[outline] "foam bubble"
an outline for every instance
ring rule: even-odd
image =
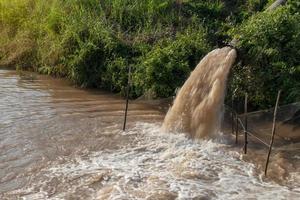
[[[272,182],[266,182],[260,179],[254,165],[241,160],[239,154],[234,151],[227,145],[214,140],[194,141],[187,138],[182,134],[165,134],[160,131],[160,124],[137,123],[133,128],[124,134],[135,135],[133,140],[118,150],[107,150],[91,153],[86,157],[76,157],[64,163],[54,162],[40,172],[39,180],[33,181],[34,185],[14,192],[27,199],[47,198],[52,199],[66,199],[70,198],[83,199],[187,199],[197,198],[210,199],[239,199],[243,198],[256,199],[297,199],[300,194],[300,189],[290,189]],[[295,173],[293,181],[299,181],[299,173]]]

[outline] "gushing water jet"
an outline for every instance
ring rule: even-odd
[[[173,105],[169,110],[164,120],[162,128],[164,132],[183,132],[188,134],[193,138],[202,138],[215,136],[219,132],[220,128],[224,100],[227,78],[231,67],[235,62],[237,55],[236,50],[230,47],[224,47],[212,51],[205,56],[196,67],[182,87],[179,91],[174,101]]]

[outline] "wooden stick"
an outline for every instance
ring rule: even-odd
[[[271,152],[272,148],[272,147],[274,140],[276,125],[276,119],[278,106],[281,93],[281,90],[279,90],[277,96],[276,104],[275,107],[273,116],[273,120],[272,135],[269,148],[268,154],[265,167],[265,177],[267,174],[267,170],[269,162]]]

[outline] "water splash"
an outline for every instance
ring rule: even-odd
[[[0,94],[0,106],[2,114],[0,118],[0,199],[27,199],[31,200],[38,199],[81,199],[85,200],[94,199],[117,199],[176,199],[180,200],[195,199],[240,199],[244,198],[253,199],[284,199],[298,200],[300,193],[300,171],[299,148],[291,145],[291,151],[280,155],[274,154],[270,164],[270,178],[284,176],[278,183],[262,177],[261,170],[251,163],[265,163],[265,149],[250,151],[246,158],[238,153],[237,148],[231,145],[234,141],[229,134],[220,134],[217,139],[195,141],[188,138],[183,134],[165,134],[160,131],[163,114],[153,108],[139,103],[131,102],[130,107],[127,132],[123,132],[121,128],[123,117],[123,100],[117,97],[103,93],[75,89],[55,79],[41,78],[34,81],[28,80],[20,80],[14,73],[0,70]],[[250,158],[255,157],[255,162]]]
[[[215,135],[219,132],[226,85],[227,77],[231,67],[234,63],[236,58],[236,51],[228,46],[220,49],[216,49],[206,55],[197,66],[178,93],[173,105],[168,112],[164,120],[163,127],[163,131],[168,132],[186,132],[193,138],[201,138]]]
[[[49,163],[32,177],[29,184],[20,189],[5,193],[3,199],[12,199],[20,197],[30,200],[35,199],[101,199],[105,200],[134,199],[138,200],[147,199],[176,199],[180,200],[195,199],[241,199],[246,197],[250,199],[288,199],[296,200],[300,193],[297,181],[300,173],[296,172],[294,177],[289,178],[291,187],[282,186],[272,182],[266,182],[260,178],[255,166],[240,159],[240,154],[228,145],[219,143],[215,140],[194,141],[186,138],[184,134],[164,134],[159,131],[160,123],[155,124],[149,123],[138,123],[126,133],[116,130],[114,134],[124,134],[133,136],[132,142],[118,149],[93,152],[88,152],[85,156],[65,157]]]

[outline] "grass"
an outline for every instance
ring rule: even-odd
[[[62,0],[0,0],[0,66],[18,67],[24,70],[32,70],[49,75],[66,77],[82,87],[92,87],[101,88],[123,94],[126,86],[128,66],[132,66],[133,74],[131,97],[136,97],[146,94],[151,94],[152,98],[174,96],[176,88],[180,87],[188,76],[190,72],[207,52],[219,46],[223,46],[234,37],[243,37],[240,48],[243,52],[245,60],[241,65],[249,67],[255,81],[257,85],[263,79],[255,79],[257,70],[265,57],[259,57],[264,50],[250,47],[246,41],[254,41],[255,34],[263,34],[258,23],[254,23],[255,19],[267,20],[255,13],[262,11],[271,2],[258,0],[244,1],[211,0],[207,1],[191,0]],[[285,82],[276,82],[276,75],[271,73],[268,83],[274,81],[274,86],[286,88],[291,87],[291,94],[284,100],[289,103],[298,99],[298,89],[291,85],[299,82],[284,75]],[[240,70],[242,66],[238,66],[233,69],[234,77],[229,86],[229,96],[237,89],[247,90],[241,81],[249,75]],[[255,97],[250,101],[254,105],[265,107],[271,100],[274,92],[266,93],[269,87],[265,86],[259,92],[249,91]],[[284,66],[290,69],[299,67],[296,54],[282,57],[279,63],[289,63]],[[288,5],[280,12],[291,14],[290,22],[297,15],[298,5],[290,0]],[[271,49],[273,39],[267,38],[260,43]],[[298,29],[291,33],[279,33],[285,38],[290,38],[291,34],[300,34]],[[294,49],[299,48],[297,41],[289,44]],[[280,54],[285,50],[272,46]],[[271,15],[269,20],[277,20],[276,16]],[[250,57],[257,57],[256,62],[251,61]],[[272,63],[276,57],[271,57],[268,62]],[[269,69],[261,67],[263,73]],[[236,94],[239,99],[243,94]],[[266,95],[265,99],[258,97]],[[293,72],[293,77],[298,75]]]

